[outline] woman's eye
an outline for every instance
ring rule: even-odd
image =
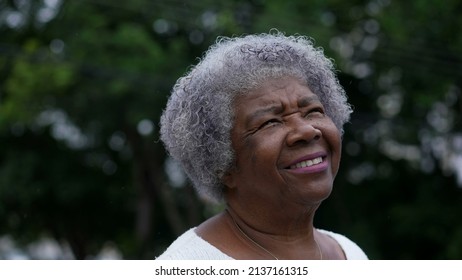
[[[317,107],[312,109],[308,112],[308,116],[313,114],[318,113],[324,115],[324,109],[320,107]]]
[[[266,121],[259,127],[261,128],[270,127],[275,125],[279,123],[279,120],[275,119],[271,119]]]

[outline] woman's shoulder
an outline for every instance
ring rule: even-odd
[[[156,258],[156,260],[221,260],[232,259],[232,258],[223,253],[218,249],[197,235],[195,231],[195,228],[191,228],[176,239],[166,250],[163,254]]]
[[[367,260],[368,258],[367,256],[361,248],[354,242],[345,236],[344,235],[329,231],[320,229],[316,229],[320,232],[323,233],[332,238],[339,244],[343,251],[347,260]]]

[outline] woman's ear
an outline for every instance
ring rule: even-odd
[[[232,169],[227,171],[222,177],[222,181],[225,186],[231,189],[235,188],[236,186],[234,178],[235,178],[234,174],[235,172],[234,168]]]

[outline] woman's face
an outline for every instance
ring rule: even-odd
[[[317,205],[330,194],[339,166],[341,151],[341,137],[339,131],[331,120],[325,113],[324,108],[317,96],[303,83],[297,79],[289,77],[267,80],[261,87],[247,94],[238,96],[234,103],[235,117],[234,127],[231,133],[232,143],[235,153],[235,167],[224,177],[224,181],[228,188],[228,202],[248,203],[284,207],[291,203],[304,206],[311,205]]]

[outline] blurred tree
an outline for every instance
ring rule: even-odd
[[[344,158],[333,195],[319,210],[316,225],[344,233],[359,243],[372,258],[401,259],[462,258],[462,224],[458,213],[462,213],[462,96],[462,50],[461,2],[456,0],[440,1],[415,0],[399,3],[388,0],[318,1],[235,0],[231,1],[157,1],[139,0],[123,3],[106,0],[69,1],[63,0],[0,0],[0,235],[10,235],[23,247],[43,236],[49,236],[64,244],[70,244],[75,258],[93,258],[109,242],[116,245],[125,258],[154,258],[180,233],[216,211],[215,207],[197,198],[178,167],[166,155],[158,138],[157,124],[168,94],[176,79],[186,71],[218,36],[267,31],[277,28],[289,34],[305,34],[313,37],[335,61],[355,112],[344,136]]]

